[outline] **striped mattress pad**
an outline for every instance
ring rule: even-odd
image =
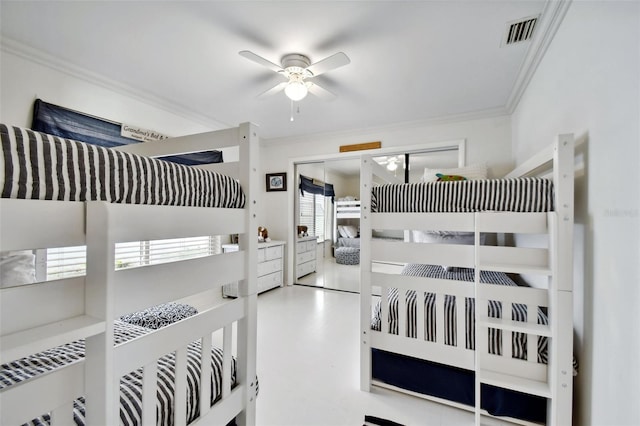
[[[0,389],[2,389],[63,366],[83,359],[85,350],[84,340],[80,340],[38,353],[0,366]],[[175,354],[171,353],[160,358],[157,364],[158,369],[157,416],[157,425],[175,425],[173,397],[175,388]],[[142,368],[121,377],[120,385],[120,425],[140,425],[142,414]],[[199,394],[201,371],[201,355],[202,351],[200,340],[190,344],[187,349],[187,382],[189,387],[187,401],[187,424],[199,416]],[[211,348],[211,404],[218,400],[222,393],[222,372],[223,354],[221,349]],[[114,329],[115,343],[120,344],[153,331],[153,330],[115,320]],[[80,394],[74,402],[73,413],[75,424],[79,426],[85,425],[85,411],[84,398]],[[27,425],[42,426],[50,424],[50,414],[46,414],[29,422]],[[231,386],[235,386],[236,376],[236,361],[232,358]]]
[[[516,178],[514,179],[495,179],[395,184],[377,186],[372,189],[371,211],[381,213],[420,213],[501,211],[516,212],[545,212],[553,210],[553,183],[550,179],[538,178]]]
[[[157,159],[144,157],[54,136],[18,127],[12,127],[0,124],[0,137],[2,145],[0,156],[0,189],[2,198],[11,198],[74,201],[104,201],[116,203],[233,208],[243,208],[245,201],[245,196],[237,180],[221,174]]]
[[[402,270],[401,275],[426,277],[462,281],[474,283],[474,270],[469,268],[451,268],[447,271],[440,265],[408,264]],[[445,315],[444,334],[444,345],[457,346],[456,296],[445,295],[444,304]],[[432,293],[423,293],[422,297],[425,308],[425,333],[424,340],[436,342],[436,295]],[[475,350],[475,300],[471,298],[465,298],[465,349]],[[406,292],[407,310],[407,331],[402,333],[411,338],[416,338],[417,333],[416,318],[416,304],[417,296],[416,291],[410,290]],[[399,335],[398,326],[398,300],[399,294],[397,288],[390,288],[388,295],[388,308],[389,316],[388,333]],[[480,283],[513,286],[517,285],[505,273],[488,271],[480,271]],[[523,333],[512,333],[512,353],[514,358],[527,359],[527,335]],[[502,355],[502,334],[501,330],[490,328],[488,335],[488,349],[491,354]],[[547,363],[548,338],[538,336],[537,353],[537,361],[541,363]],[[527,309],[525,305],[513,304],[511,318],[516,321],[527,321]],[[502,304],[497,301],[489,301],[488,316],[494,318],[502,318]],[[375,306],[372,321],[372,330],[381,331],[381,300]],[[546,313],[538,307],[537,316],[537,324],[548,324],[548,319]]]

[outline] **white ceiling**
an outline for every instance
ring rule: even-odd
[[[1,32],[3,39],[38,50],[124,86],[151,103],[168,105],[211,127],[232,126],[248,120],[259,124],[265,139],[284,138],[313,133],[343,131],[451,117],[503,113],[516,84],[530,41],[501,48],[506,22],[541,13],[545,6],[545,1],[321,1],[274,2],[206,1],[1,1]],[[280,81],[282,77],[238,55],[240,50],[249,50],[276,63],[287,53],[306,54],[314,63],[341,50],[352,60],[350,64],[317,77],[318,82],[339,96],[329,103],[311,95],[295,105],[294,122],[290,121],[291,102],[282,93],[261,101],[255,97]]]

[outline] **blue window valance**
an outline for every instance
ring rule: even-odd
[[[35,100],[32,121],[32,129],[41,132],[65,138],[105,147],[115,147],[139,142],[140,141],[121,136],[121,124],[85,114],[37,99]],[[222,151],[205,151],[174,156],[159,157],[164,160],[187,165],[218,163],[223,161]]]
[[[328,183],[320,184],[314,183],[313,179],[302,175],[300,175],[300,184],[299,186],[302,196],[305,192],[319,195],[323,195],[328,197],[332,197],[332,201],[334,200],[335,194],[333,185]]]

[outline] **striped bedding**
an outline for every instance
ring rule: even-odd
[[[553,210],[553,181],[542,178],[519,178],[515,179],[495,179],[418,183],[382,185],[372,188],[371,212],[387,213],[394,212],[400,213],[461,212],[496,211],[523,212],[544,212]]]
[[[474,283],[474,270],[467,268],[452,268],[448,271],[438,265],[408,264],[403,268],[402,275],[427,277],[463,281]],[[455,296],[445,295],[445,310],[444,339],[446,345],[457,346],[456,301]],[[436,341],[436,318],[435,293],[426,293],[424,297],[425,313],[425,341]],[[471,350],[475,349],[475,335],[474,331],[475,319],[475,300],[471,298],[465,298],[465,348]],[[407,323],[406,337],[416,338],[416,292],[410,290],[406,292],[407,308]],[[390,287],[388,297],[389,321],[388,332],[392,334],[398,334],[398,289]],[[480,271],[480,283],[513,286],[517,285],[506,275],[500,272]],[[522,333],[512,333],[512,353],[514,358],[527,359],[527,335]],[[489,353],[498,355],[502,355],[502,331],[495,329],[489,329],[488,342]],[[543,337],[538,337],[538,346],[537,362],[547,363],[547,352],[548,340]],[[527,310],[525,305],[513,304],[511,319],[518,321],[527,321]],[[372,320],[372,330],[381,331],[381,304],[379,300],[374,309],[374,314]],[[495,318],[502,318],[502,303],[490,300],[488,316]],[[547,315],[538,307],[537,318],[538,324],[548,324]]]
[[[0,366],[0,389],[4,388],[84,358],[84,341],[76,341]],[[175,355],[171,353],[158,360],[157,425],[173,425],[173,400],[175,381]],[[122,377],[120,384],[120,425],[141,425],[141,408],[142,370],[140,369]],[[187,380],[189,388],[187,402],[187,423],[192,421],[199,416],[199,399],[201,346],[199,341],[191,343],[188,347]],[[219,399],[222,392],[222,350],[214,347],[211,351],[211,364],[212,368],[211,385],[212,403]],[[153,330],[122,322],[116,321],[114,327],[115,343],[119,344],[148,333]],[[85,425],[85,413],[84,398],[80,397],[74,403],[74,420],[77,426]],[[31,421],[27,425],[42,426],[50,424],[50,416],[46,414]],[[231,386],[235,384],[236,368],[235,359],[232,359]]]
[[[239,184],[235,179],[216,173],[160,160],[135,155],[15,127],[0,124],[0,137],[2,145],[0,156],[0,189],[2,198],[12,198],[75,201],[106,201],[116,203],[210,207],[243,208],[245,201],[245,196]]]

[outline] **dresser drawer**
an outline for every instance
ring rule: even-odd
[[[267,261],[257,264],[257,273],[258,277],[282,270],[282,262],[281,258],[273,260]]]
[[[264,249],[265,251],[265,259],[263,260],[271,260],[281,258],[283,257],[283,246],[279,245],[281,246],[275,246]]]
[[[297,257],[297,263],[300,264],[310,261],[315,259],[315,253],[313,252],[302,252],[304,253],[299,253]]]
[[[302,253],[307,251],[307,242],[297,242],[296,247],[296,252],[298,253]]]
[[[259,248],[258,250],[258,254],[257,259],[258,263],[264,262],[266,259],[266,248]]]
[[[312,261],[297,265],[296,270],[296,277],[300,277],[308,274],[314,272],[316,268],[316,264],[315,260],[313,261]]]
[[[307,241],[306,244],[306,251],[310,251],[315,252],[317,246],[317,242],[314,240],[310,241]]]
[[[259,277],[257,281],[257,289],[258,293],[277,287],[281,286],[283,281],[282,278],[282,271],[279,271]]]

